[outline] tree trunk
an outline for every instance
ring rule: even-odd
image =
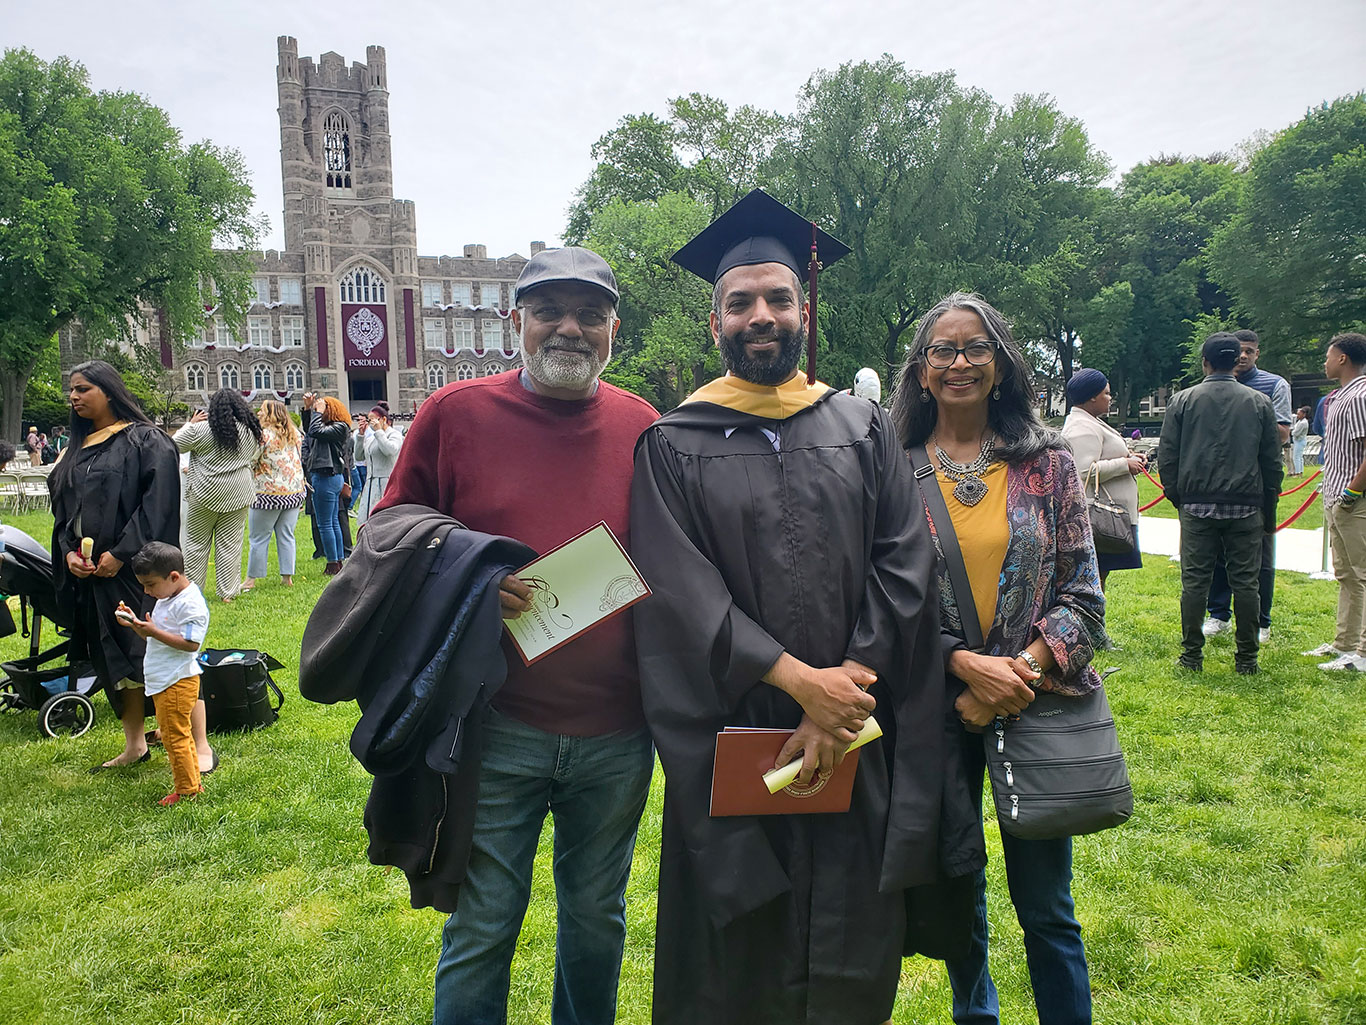
[[[23,401],[31,371],[17,372],[10,368],[0,368],[0,400],[3,404],[3,412],[0,416],[0,439],[13,442],[23,438]]]

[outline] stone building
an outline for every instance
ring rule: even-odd
[[[520,365],[520,347],[509,317],[512,286],[527,259],[519,254],[490,258],[484,245],[464,245],[462,256],[419,257],[414,202],[393,198],[386,59],[383,46],[368,46],[364,65],[328,51],[315,60],[299,57],[294,37],[279,36],[277,74],[286,249],[255,255],[255,300],[239,330],[208,310],[204,325],[179,353],[168,342],[164,320],[151,313],[136,329],[136,343],[161,347],[162,360],[183,383],[182,399],[195,408],[219,387],[237,388],[254,400],[274,395],[295,405],[305,389],[336,396],[355,411],[368,410],[378,398],[387,400],[395,414],[411,414],[426,395],[449,382],[495,373]],[[61,339],[66,366],[79,359],[78,328]],[[545,246],[531,242],[532,256]]]

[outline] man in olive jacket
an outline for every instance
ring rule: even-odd
[[[1236,336],[1222,332],[1211,335],[1202,346],[1204,382],[1178,393],[1168,406],[1158,447],[1160,479],[1166,495],[1179,510],[1180,525],[1182,651],[1177,665],[1196,672],[1202,670],[1204,637],[1202,628],[1206,600],[1217,556],[1223,551],[1232,590],[1236,632],[1235,670],[1244,674],[1257,673],[1260,558],[1262,534],[1274,531],[1278,496],[1283,474],[1276,421],[1270,400],[1262,393],[1240,385],[1232,371],[1240,353]]]

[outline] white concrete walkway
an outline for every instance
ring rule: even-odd
[[[1322,531],[1318,529],[1300,529],[1289,527],[1276,533],[1276,569],[1309,573],[1319,571],[1323,565]],[[1139,534],[1140,547],[1143,552],[1158,555],[1175,556],[1179,554],[1180,529],[1178,520],[1140,515]],[[1332,570],[1331,554],[1326,566]]]

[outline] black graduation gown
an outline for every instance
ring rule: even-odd
[[[133,423],[105,441],[79,450],[68,447],[61,461],[76,460],[70,486],[51,492],[54,517],[52,550],[57,599],[72,622],[71,659],[89,658],[116,708],[120,707],[112,685],[124,677],[142,682],[145,641],[133,631],[116,623],[113,613],[120,600],[143,616],[155,602],[143,592],[130,563],[142,546],[153,539],[179,545],[180,473],[178,451],[170,437],[150,423]],[[66,554],[79,551],[82,535],[94,539],[92,562],[108,550],[124,564],[116,577],[78,579],[66,568]]]
[[[875,1025],[891,1015],[906,929],[903,890],[936,879],[947,701],[940,649],[934,550],[909,469],[885,412],[865,399],[832,393],[779,423],[780,453],[761,430],[775,423],[706,402],[689,402],[661,418],[638,441],[631,510],[634,559],[655,593],[634,610],[644,706],[666,776],[654,975],[654,1023],[797,1023]],[[843,815],[710,818],[709,805],[715,735],[726,726],[797,727],[801,706],[760,679],[784,650],[814,667],[835,666],[848,656],[878,672],[876,716],[886,735],[861,755],[850,812]]]

